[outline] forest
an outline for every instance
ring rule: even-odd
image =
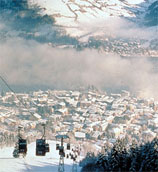
[[[138,172],[153,171],[158,171],[158,138],[154,138],[151,142],[148,142],[144,144],[139,144],[134,141],[131,142],[133,143],[129,146],[126,145],[123,139],[121,140],[117,140],[116,142],[110,150],[105,148],[104,147],[104,152],[97,154],[99,155],[94,155],[94,153],[88,153],[86,157],[80,162],[80,166],[82,166],[82,172],[106,172],[111,171],[109,172],[118,171],[122,171],[124,172],[129,171],[133,172],[140,171]]]

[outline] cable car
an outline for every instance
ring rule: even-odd
[[[46,146],[45,139],[37,139],[36,142],[36,156],[45,156],[46,152]]]
[[[26,154],[27,152],[27,141],[24,139],[20,138],[18,143],[19,149],[19,153],[23,153]]]
[[[70,150],[70,143],[67,143],[67,150]]]
[[[59,155],[64,156],[65,158],[64,148],[65,147],[61,146],[59,148]]]
[[[45,134],[45,124],[42,124],[44,130],[43,135],[41,139],[37,139],[36,142],[36,156],[45,156],[46,153],[50,151],[49,146],[49,145],[50,144],[46,143]]]
[[[56,150],[59,150],[59,144],[56,144]]]
[[[26,156],[27,150],[27,140],[22,138],[22,137],[20,132],[22,128],[20,125],[18,128],[18,141],[16,143],[15,148],[13,152],[13,157],[18,158],[20,155],[21,154],[24,156],[22,157]]]
[[[71,159],[73,159],[73,155],[71,153],[70,157],[71,155]]]
[[[15,148],[13,152],[13,156],[14,158],[18,158],[20,155],[21,154],[24,156],[22,157],[26,156],[27,150],[27,141],[25,139],[19,138],[18,142],[16,144]]]

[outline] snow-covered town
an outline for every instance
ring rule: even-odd
[[[35,91],[31,93],[17,93],[16,95],[11,92],[2,93],[0,99],[0,142],[1,146],[5,144],[9,144],[13,145],[16,140],[17,128],[20,124],[24,127],[25,135],[29,142],[33,142],[41,133],[40,125],[44,122],[47,124],[47,139],[54,140],[57,133],[66,132],[69,136],[72,143],[82,143],[85,155],[89,150],[101,151],[101,147],[106,144],[108,146],[112,145],[118,138],[124,138],[130,144],[133,138],[138,141],[144,142],[152,139],[158,135],[158,103],[152,98],[146,99],[135,96],[131,96],[130,92],[123,90],[118,94],[107,94],[106,92],[102,92],[95,89],[88,89],[90,90],[75,91],[57,90],[39,91]]]
[[[157,91],[158,85],[158,0],[152,0],[63,0],[0,0],[0,172],[78,172],[97,172],[108,171],[112,172],[139,171],[158,171],[158,95]]]

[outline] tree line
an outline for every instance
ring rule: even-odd
[[[116,142],[111,149],[112,150],[108,150],[105,148],[104,153],[99,153],[98,155],[94,155],[94,153],[88,153],[86,157],[80,162],[80,166],[82,166],[82,172],[102,172],[111,171],[109,172],[118,171],[122,171],[124,172],[129,171],[133,172],[152,171],[158,171],[158,138],[154,138],[151,142],[146,142],[148,143],[138,145],[134,140],[131,145],[129,145],[125,144],[124,140],[117,140]]]

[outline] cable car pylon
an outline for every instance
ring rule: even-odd
[[[65,155],[64,146],[64,139],[68,139],[70,138],[66,135],[57,135],[56,138],[57,139],[55,140],[60,139],[61,143],[61,145],[57,144],[56,145],[56,150],[59,150],[59,154],[60,156],[59,161],[58,172],[64,172],[65,171],[64,166],[64,159]],[[68,144],[67,142],[67,150],[70,150],[70,139]]]
[[[59,162],[58,172],[64,172],[65,171],[64,166],[64,159],[65,155],[63,143],[63,136],[61,139],[61,146],[59,148],[59,153],[60,157]]]

